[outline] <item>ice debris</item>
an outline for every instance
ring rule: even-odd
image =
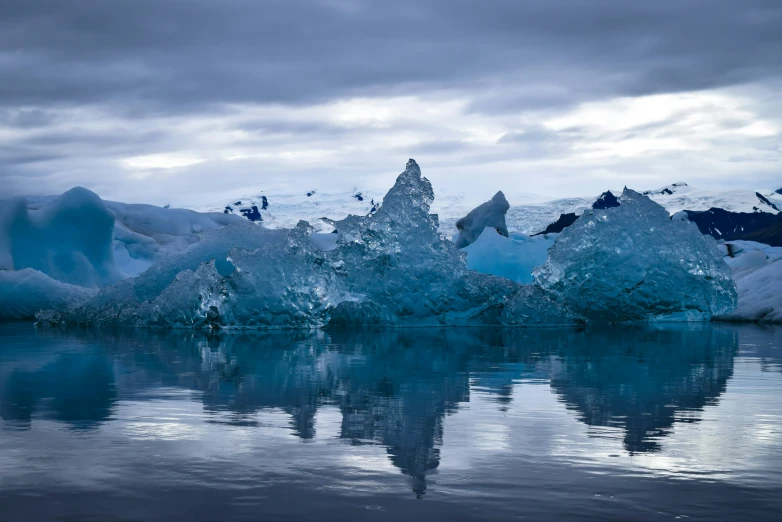
[[[666,210],[646,197],[626,188],[620,198],[621,206],[604,210],[588,210],[570,227],[563,231],[549,252],[549,260],[535,272],[536,283],[590,321],[605,322],[637,321],[649,319],[708,320],[713,316],[730,312],[736,307],[736,291],[729,268],[723,260],[715,241],[699,232],[695,224],[670,219]]]

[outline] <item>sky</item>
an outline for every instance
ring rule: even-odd
[[[0,6],[0,196],[56,194],[80,184],[107,199],[187,206],[239,194],[308,191],[387,190],[410,157],[415,158],[439,194],[465,194],[484,199],[501,188],[511,199],[530,193],[546,197],[584,196],[623,186],[644,190],[683,180],[696,187],[770,189],[782,187],[782,3],[778,0],[208,0],[2,0]]]

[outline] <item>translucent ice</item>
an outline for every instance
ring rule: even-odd
[[[692,224],[669,220],[664,209],[630,190],[623,195],[621,208],[589,211],[555,241],[549,262],[537,271],[536,284],[522,285],[510,279],[468,270],[465,253],[438,232],[438,217],[428,213],[434,196],[431,185],[411,159],[375,214],[349,217],[333,223],[337,233],[330,237],[314,236],[312,227],[302,220],[293,230],[268,230],[252,223],[237,223],[221,229],[202,232],[200,241],[181,254],[165,257],[139,276],[104,289],[81,305],[64,311],[66,320],[79,323],[179,327],[240,327],[263,328],[380,324],[395,325],[575,325],[590,321],[635,321],[666,317],[702,319],[731,310],[736,296],[729,272],[713,240],[702,236]],[[536,255],[541,257],[548,240],[540,237]],[[487,247],[479,242],[472,246],[479,252]],[[529,259],[520,261],[527,269],[534,261]]]
[[[114,215],[97,195],[85,189],[78,187],[63,194],[38,210],[28,211],[26,201],[20,198],[3,202],[0,220],[0,243],[2,268],[9,270],[35,269],[61,282],[88,287],[104,286],[120,279],[121,275],[114,264],[112,245]]]
[[[532,237],[518,233],[512,233],[507,237],[502,236],[492,228],[486,228],[476,241],[463,249],[467,254],[467,265],[468,269],[484,273],[507,278],[522,284],[533,283],[532,269],[546,262],[548,255],[548,250],[553,244],[558,234],[540,235]]]
[[[0,270],[0,321],[32,319],[39,310],[56,309],[63,310],[84,301],[96,292],[93,290],[57,281],[37,270],[28,268],[17,271]]]
[[[199,241],[201,232],[220,228],[230,223],[245,221],[238,216],[219,214],[201,214],[189,210],[164,208],[104,201],[89,190],[77,187],[55,198],[18,198],[0,201],[0,270],[35,269],[60,282],[93,288],[106,286],[126,277],[137,275],[165,256],[182,251]]]
[[[350,216],[336,223],[336,247],[312,240],[313,229],[304,221],[291,230],[269,230],[250,224],[204,233],[202,240],[182,254],[164,259],[140,276],[104,290],[86,304],[68,314],[68,320],[82,323],[172,326],[273,327],[317,327],[327,325],[388,324],[399,325],[480,324],[573,324],[579,320],[568,308],[548,298],[539,288],[520,285],[507,279],[468,271],[464,253],[439,234],[437,216],[428,214],[434,191],[412,159],[376,212],[369,216]]]
[[[701,234],[694,224],[670,219],[666,210],[646,197],[626,188],[620,199],[621,206],[602,210],[586,210],[583,216],[561,234],[549,252],[549,260],[534,273],[538,285],[591,321],[608,322],[673,319],[705,320],[715,315],[729,312],[736,307],[736,290],[730,272],[714,240]]]

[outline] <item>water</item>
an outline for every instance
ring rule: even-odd
[[[673,325],[659,328],[637,327],[593,331],[448,329],[215,335],[186,332],[37,330],[29,325],[0,325],[0,518],[5,522],[20,520],[644,520],[781,520],[782,504],[782,329],[750,326]]]

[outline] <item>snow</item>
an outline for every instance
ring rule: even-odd
[[[382,194],[371,191],[357,189],[347,192],[334,192],[315,190],[305,191],[295,194],[268,194],[261,192],[257,194],[240,196],[226,201],[195,206],[193,210],[200,212],[218,213],[239,216],[245,216],[252,213],[255,206],[260,220],[266,228],[278,228],[293,229],[300,220],[310,222],[316,232],[331,232],[333,228],[330,223],[344,218],[351,214],[366,215],[378,209],[382,201]]]
[[[463,248],[473,243],[482,233],[486,227],[494,229],[499,234],[507,238],[508,234],[505,217],[510,205],[501,191],[495,194],[492,199],[478,206],[456,222],[456,228],[460,231],[455,240],[456,248]]]
[[[714,208],[721,208],[727,211],[748,213],[759,212],[777,214],[778,210],[773,207],[782,208],[782,195],[767,191],[738,190],[720,191],[696,189],[684,183],[675,183],[667,186],[643,192],[647,197],[661,205],[672,215],[684,210],[697,211],[704,211]],[[575,214],[579,216],[602,198],[602,195],[582,198],[567,198],[521,205],[512,205],[505,217],[509,232],[519,232],[531,235],[545,230],[548,225],[557,221],[562,214]]]
[[[724,261],[715,241],[711,237],[702,235],[694,224],[670,219],[667,210],[646,197],[626,188],[620,199],[621,206],[604,210],[587,210],[573,225],[562,232],[549,252],[548,262],[534,272],[536,283],[589,320],[601,322],[652,320],[707,320],[714,316],[732,311],[736,302],[736,292],[729,268]]]
[[[531,237],[517,232],[505,237],[497,233],[495,229],[487,227],[475,242],[463,249],[467,254],[467,269],[506,278],[522,284],[533,283],[532,270],[536,267],[545,263],[548,257],[548,250],[553,244],[558,234]]]
[[[715,191],[698,189],[689,186],[681,182],[644,192],[651,199],[666,208],[671,215],[681,210],[704,211],[713,208],[721,208],[727,211],[748,213],[755,212],[766,212],[774,214],[778,213],[778,209],[773,208],[768,197],[756,191],[746,190]]]

